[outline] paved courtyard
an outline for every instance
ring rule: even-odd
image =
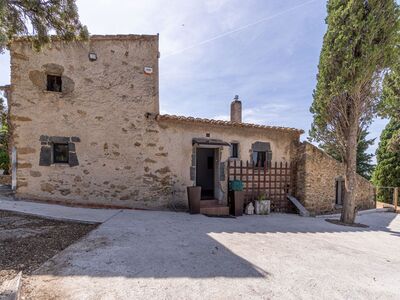
[[[400,216],[393,213],[377,213],[360,216],[357,221],[369,225],[369,228],[352,228],[335,225],[318,218],[303,218],[296,215],[276,214],[268,216],[246,216],[235,219],[211,218],[200,215],[193,216],[184,213],[133,211],[124,210],[118,213],[84,238],[68,248],[42,266],[25,284],[24,295],[29,299],[266,299],[270,298],[291,299],[400,299]]]

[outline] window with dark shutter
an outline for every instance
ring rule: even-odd
[[[271,165],[272,157],[272,152],[270,146],[270,144],[265,142],[255,142],[252,146],[252,156],[253,164],[257,167],[262,167],[269,166]]]
[[[62,92],[62,78],[61,76],[53,75],[49,75],[48,73],[47,78],[47,91]]]
[[[50,166],[53,164],[63,164],[71,166],[69,167],[74,167],[79,165],[79,161],[77,155],[75,143],[80,143],[80,138],[76,136],[69,137],[61,136],[53,136],[41,135],[39,139],[41,145],[39,163],[40,166]]]
[[[53,162],[56,163],[64,163],[68,164],[69,162],[69,149],[68,144],[60,144],[57,143],[53,144]]]

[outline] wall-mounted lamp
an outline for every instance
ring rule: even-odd
[[[144,67],[144,72],[147,74],[152,74],[153,72],[153,68],[151,67]]]
[[[96,61],[97,59],[97,54],[93,52],[90,52],[88,56],[90,61]]]

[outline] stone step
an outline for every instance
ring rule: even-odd
[[[200,209],[200,213],[203,214],[217,216],[228,216],[229,214],[229,208],[228,206],[220,205],[214,205],[216,206],[201,207]]]
[[[5,190],[12,190],[11,185],[0,185],[0,191]]]
[[[11,196],[15,193],[14,192],[11,187],[11,185],[0,185],[0,196]]]
[[[219,205],[218,200],[212,199],[214,200],[201,200],[200,203],[200,207],[204,207],[217,206]]]

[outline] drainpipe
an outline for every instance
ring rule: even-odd
[[[16,148],[14,147],[12,147],[12,156],[11,154],[12,167],[11,165],[12,169],[11,171],[12,177],[12,190],[14,191],[16,190],[17,182],[17,157]]]

